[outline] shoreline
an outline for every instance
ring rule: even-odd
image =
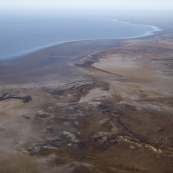
[[[40,46],[33,49],[29,49],[18,53],[6,55],[4,56],[0,56],[0,62],[3,61],[12,59],[21,57],[22,56],[28,55],[28,54],[36,52],[44,49],[47,48],[54,46],[57,46],[63,44],[76,42],[91,41],[98,41],[111,40],[109,41],[114,40],[120,40],[135,39],[142,38],[150,36],[154,36],[156,31],[157,32],[164,30],[162,29],[157,26],[148,25],[142,24],[137,24],[125,21],[121,21],[117,19],[109,19],[105,18],[105,19],[110,20],[126,23],[135,25],[139,25],[148,26],[152,28],[154,30],[152,31],[146,31],[145,34],[140,35],[136,36],[127,37],[123,38],[122,36],[122,38],[118,38],[106,39],[107,38],[101,39],[90,39],[76,40],[72,40],[60,42],[55,43],[43,46]]]
[[[143,37],[147,36],[154,35],[154,32],[162,31],[164,29],[159,28],[159,26],[150,25],[139,23],[134,23],[126,21],[116,19],[104,18],[105,19],[114,21],[126,23],[126,24],[141,25],[150,27],[154,30],[152,31],[146,31],[145,34],[133,37],[120,38],[122,39],[137,38]]]

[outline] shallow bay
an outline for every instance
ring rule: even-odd
[[[1,16],[0,19],[1,26],[0,29],[0,59],[6,59],[15,57],[32,52],[39,49],[63,42],[67,42],[79,40],[89,40],[112,39],[119,39],[130,38],[148,35],[152,34],[153,31],[157,30],[157,28],[153,28],[152,26],[139,24],[133,24],[126,22],[118,21],[112,18],[87,17],[71,16],[73,17],[65,16],[57,16],[59,15],[53,17],[48,15],[46,16],[18,16],[12,15],[14,16]]]

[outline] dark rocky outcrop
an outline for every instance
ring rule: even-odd
[[[32,99],[32,97],[28,95],[23,97],[13,96],[11,93],[5,92],[1,94],[0,97],[0,101],[2,101],[8,99],[20,99],[24,102],[22,103],[27,103],[31,101]]]

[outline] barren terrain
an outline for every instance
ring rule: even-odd
[[[13,60],[4,61],[0,62],[0,168],[0,172],[20,173],[27,172],[59,173],[63,172],[68,173],[130,173],[134,172],[143,173],[173,173],[173,167],[173,59],[173,35],[163,35],[145,39],[139,39],[107,41],[92,41],[68,43],[41,50],[32,54]]]

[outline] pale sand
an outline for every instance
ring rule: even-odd
[[[99,100],[101,96],[102,97],[111,97],[111,93],[108,91],[102,90],[99,88],[95,88],[89,91],[89,92],[86,96],[82,97],[81,98],[79,102],[80,103],[86,102],[94,100]]]

